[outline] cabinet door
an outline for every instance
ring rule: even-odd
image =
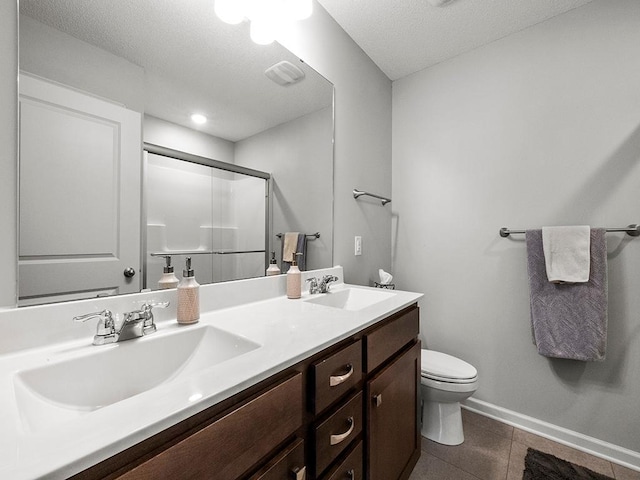
[[[380,372],[367,383],[367,418],[369,429],[369,439],[367,450],[368,480],[395,480],[408,477],[420,454],[420,437],[418,423],[418,392],[420,377],[420,342],[416,343]]]

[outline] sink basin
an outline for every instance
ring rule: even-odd
[[[202,326],[162,335],[154,335],[111,345],[92,347],[90,353],[18,372],[14,378],[14,387],[23,423],[29,430],[38,430],[107,406],[144,392],[162,384],[183,378],[193,373],[228,360],[258,348],[261,346],[247,339],[210,326]]]
[[[357,311],[393,297],[396,294],[380,289],[347,288],[333,291],[310,298],[305,302],[351,311]]]

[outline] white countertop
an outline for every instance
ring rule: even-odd
[[[177,329],[200,328],[204,325],[210,325],[261,344],[259,348],[185,377],[162,384],[145,392],[96,410],[84,412],[78,417],[33,432],[28,429],[20,418],[14,385],[14,376],[18,371],[92,352],[105,346],[93,346],[84,328],[82,337],[0,354],[0,478],[23,479],[41,478],[67,478],[247,388],[400,310],[418,301],[422,294],[394,290],[390,298],[357,311],[348,311],[307,302],[309,295],[304,293],[302,299],[292,300],[281,294],[269,298],[202,313],[199,323],[192,326],[179,326],[172,318],[159,319],[157,335],[169,335]],[[276,293],[281,293],[284,277],[275,280],[259,279],[261,283],[238,282],[239,289],[277,283]],[[206,296],[213,295],[215,285],[201,290],[202,304],[207,304]],[[335,267],[319,273],[334,273],[343,279],[341,267]],[[330,288],[336,292],[345,288],[369,288],[338,284]],[[227,293],[231,286],[223,287]]]

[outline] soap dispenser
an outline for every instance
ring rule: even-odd
[[[198,322],[200,316],[199,295],[199,284],[195,281],[194,271],[191,267],[191,257],[186,257],[186,267],[183,271],[183,277],[177,288],[178,303],[177,308],[177,321],[181,324],[190,324]]]
[[[301,298],[301,273],[298,267],[297,262],[297,256],[303,255],[300,253],[295,253],[293,256],[292,263],[287,273],[286,285],[287,293],[287,297],[290,299],[297,299]]]
[[[179,280],[174,273],[174,268],[171,264],[171,256],[166,254],[165,258],[166,264],[163,270],[163,274],[161,278],[158,282],[159,289],[169,289],[176,288],[179,282]]]
[[[275,256],[275,251],[271,251],[271,257],[269,266],[267,270],[266,271],[266,276],[278,275],[282,272],[281,271],[277,264]]]

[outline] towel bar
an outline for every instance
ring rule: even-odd
[[[626,227],[620,227],[606,228],[606,232],[625,232],[629,235],[633,237],[640,236],[640,225],[636,224],[631,224]],[[502,227],[499,231],[500,236],[504,238],[509,237],[510,234],[524,234],[526,230],[516,230],[510,229],[506,227]]]
[[[187,255],[222,255],[237,254],[260,253],[265,253],[265,250],[244,250],[240,251],[226,250],[196,250],[192,251],[177,251],[155,252],[149,253],[150,256],[155,257],[159,257]]]
[[[314,240],[321,237],[319,232],[317,232],[313,234],[306,234],[307,239],[310,240]],[[275,235],[277,236],[275,237],[282,238],[284,234],[283,233],[279,233]]]
[[[353,191],[354,200],[361,196],[369,196],[375,198],[380,199],[383,206],[391,202],[391,199],[378,195],[355,189]]]

